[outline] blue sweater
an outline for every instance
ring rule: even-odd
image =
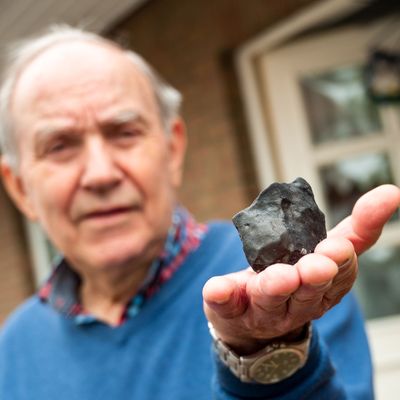
[[[79,325],[58,313],[47,304],[33,297],[15,312],[6,324],[0,337],[0,400],[7,400],[132,400],[142,400],[279,399],[372,399],[371,368],[368,347],[360,314],[354,298],[350,294],[337,306],[314,324],[314,334],[309,358],[305,366],[291,378],[274,385],[244,384],[237,379],[216,359],[211,350],[211,342],[202,308],[202,287],[209,277],[244,268],[246,263],[238,236],[230,223],[213,223],[199,248],[187,258],[184,264],[168,282],[145,305],[141,312],[121,326],[114,328],[99,322],[86,325]]]

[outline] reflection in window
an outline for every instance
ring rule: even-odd
[[[399,289],[400,281],[400,247],[390,247],[386,248],[375,248],[368,251],[359,258],[359,275],[355,287],[356,294],[359,299],[364,312],[367,318],[376,318],[400,313],[400,293]]]
[[[300,82],[301,91],[303,96],[312,136],[312,143],[317,144],[335,140],[340,140],[379,133],[382,129],[381,123],[377,109],[368,96],[364,81],[363,69],[359,67],[343,67],[322,74],[303,77]]]
[[[329,217],[333,225],[349,215],[356,201],[360,196],[378,185],[388,183],[393,183],[392,175],[389,164],[388,157],[384,154],[363,154],[363,155],[347,159],[340,160],[330,165],[322,167],[319,169],[324,194],[328,208]]]

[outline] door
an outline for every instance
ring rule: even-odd
[[[365,80],[365,68],[371,44],[382,27],[382,23],[366,28],[347,27],[306,38],[266,54],[260,58],[260,69],[263,80],[263,92],[273,130],[270,142],[274,144],[278,175],[282,181],[291,181],[298,176],[306,178],[313,187],[317,202],[326,213],[328,226],[332,226],[349,213],[358,197],[375,186],[385,183],[400,184],[400,105],[376,105],[368,96]],[[360,257],[360,273],[355,289],[367,319],[372,351],[376,370],[377,398],[388,400],[396,398],[400,376],[400,350],[397,344],[400,337],[400,216],[395,215],[385,229],[381,238],[374,248]]]

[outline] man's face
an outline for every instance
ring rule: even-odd
[[[39,221],[58,249],[78,268],[101,269],[130,262],[147,263],[160,252],[171,220],[175,189],[180,182],[182,160],[184,152],[184,133],[180,121],[175,121],[171,134],[166,134],[160,120],[158,107],[150,84],[145,76],[118,50],[104,46],[86,43],[72,42],[59,45],[46,51],[25,68],[15,88],[11,109],[17,132],[20,156],[19,176],[12,190],[19,206],[28,216]]]

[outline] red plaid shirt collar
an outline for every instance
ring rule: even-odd
[[[182,207],[177,207],[174,212],[172,224],[168,234],[164,249],[160,257],[154,261],[144,282],[138,292],[127,304],[120,320],[120,325],[128,318],[138,314],[146,300],[159,290],[163,283],[170,279],[183,263],[189,253],[193,251],[198,247],[207,228],[204,224],[198,224],[188,212]],[[39,290],[38,295],[41,300],[48,303],[60,313],[75,320],[79,324],[89,323],[97,321],[96,317],[86,312],[79,300],[79,288],[81,280],[79,276],[63,257],[57,264],[53,272],[47,281]]]

